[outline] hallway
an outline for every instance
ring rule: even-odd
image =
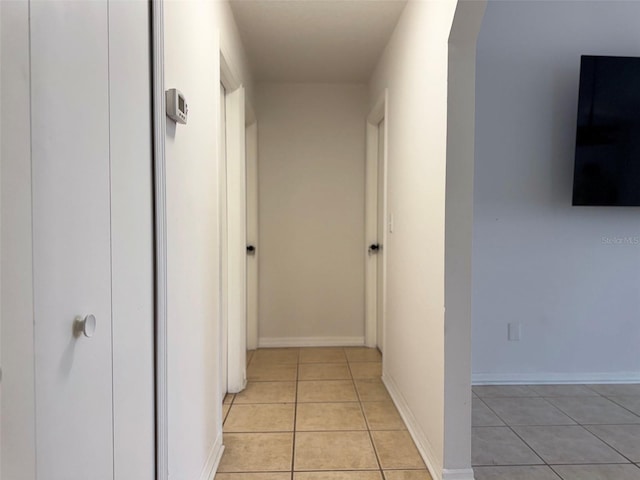
[[[226,396],[224,407],[224,442],[226,446],[215,480],[432,480],[403,422],[381,380],[381,355],[377,349],[354,348],[300,348],[259,350],[248,353],[248,386],[241,394]]]

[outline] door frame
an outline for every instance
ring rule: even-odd
[[[366,240],[365,257],[365,343],[367,347],[373,348],[377,347],[379,341],[384,342],[384,334],[382,339],[377,338],[377,325],[378,321],[377,302],[378,286],[377,263],[377,256],[368,254],[368,246],[380,242],[386,246],[388,231],[385,225],[384,238],[378,239],[378,186],[379,164],[379,126],[382,120],[388,120],[388,89],[385,89],[379,97],[367,117],[366,132],[366,175],[365,198],[365,236]],[[385,121],[384,136],[385,136],[383,157],[384,185],[385,197],[383,201],[383,217],[387,219],[387,195],[388,133],[388,121]],[[384,296],[386,297],[386,265],[384,270],[382,291]],[[382,320],[384,332],[385,317],[383,308],[380,316]],[[383,266],[387,260],[383,256]]]
[[[163,1],[151,1],[152,71],[153,138],[155,247],[155,350],[156,370],[155,374],[156,388],[156,480],[168,480],[168,444],[169,440],[168,425],[168,362],[167,277],[167,219],[166,196],[166,162],[165,151],[166,117],[164,70],[164,24]]]
[[[239,393],[246,387],[246,354],[247,336],[246,269],[246,154],[245,127],[246,109],[245,90],[230,64],[228,55],[221,48],[220,53],[220,83],[224,86],[226,93],[226,170],[226,174],[220,176],[219,181],[226,182],[226,224],[221,226],[221,235],[226,238],[226,242],[221,242],[221,259],[227,259],[220,265],[226,265],[227,271],[221,273],[221,311],[222,341],[227,345],[227,385],[221,385],[224,392]],[[225,363],[221,357],[221,368]]]

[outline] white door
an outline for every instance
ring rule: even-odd
[[[110,225],[108,10],[106,1],[76,2],[31,2],[32,138],[34,284],[37,468],[39,480],[113,480],[112,373]],[[75,317],[95,315],[97,327],[92,337],[74,336],[73,327]]]
[[[220,164],[219,162],[220,216],[220,260],[221,276],[220,280],[221,290],[220,300],[221,318],[221,380],[222,384],[221,393],[223,400],[228,390],[228,343],[229,333],[228,310],[228,270],[227,201],[227,142],[226,125],[227,121],[226,108],[226,91],[223,85],[220,83],[220,118],[218,138],[220,148],[219,152]]]
[[[385,301],[385,249],[386,215],[385,211],[386,201],[386,176],[385,153],[385,122],[384,118],[378,127],[378,155],[377,216],[378,242],[379,248],[377,254],[377,265],[376,269],[377,275],[376,313],[377,317],[377,342],[379,350],[383,352],[384,341]]]
[[[247,350],[255,350],[258,345],[258,273],[259,244],[258,237],[259,233],[258,200],[258,170],[257,153],[258,146],[257,123],[253,123],[246,128],[246,203],[247,223],[246,227],[247,247],[247,273],[246,278],[247,284],[246,288],[247,294]]]

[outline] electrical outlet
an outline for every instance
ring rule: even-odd
[[[522,332],[522,327],[521,323],[509,323],[508,326],[508,340],[511,341],[519,341],[521,340]]]

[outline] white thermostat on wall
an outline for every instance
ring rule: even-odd
[[[167,115],[176,122],[182,124],[187,124],[188,105],[184,96],[180,91],[174,88],[166,91],[166,111]]]

